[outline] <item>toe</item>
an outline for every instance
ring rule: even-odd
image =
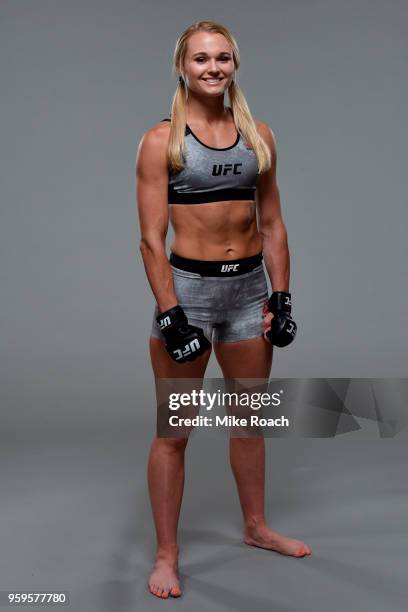
[[[174,597],[179,597],[181,594],[181,589],[177,586],[173,586],[170,591],[170,595]]]

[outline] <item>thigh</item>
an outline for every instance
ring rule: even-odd
[[[260,335],[259,337],[233,342],[213,342],[214,353],[225,378],[269,378],[271,370],[273,353],[273,346]]]
[[[213,341],[219,343],[236,343],[260,337],[263,333],[263,313],[264,305],[268,297],[268,291],[265,273],[262,264],[259,267],[241,277],[232,278],[229,288],[229,293],[224,296],[227,307],[217,319],[214,326]]]
[[[176,392],[191,393],[193,389],[200,390],[205,372],[211,353],[211,348],[192,362],[178,363],[171,359],[166,350],[164,341],[155,337],[151,336],[149,341],[150,349],[150,354],[155,380],[157,420],[156,428],[158,437],[184,438],[188,438],[193,428],[185,426],[180,428],[175,432],[169,429],[169,411],[167,407],[169,398],[169,391]],[[189,406],[181,409],[178,413],[180,417],[195,417],[198,413],[198,409]],[[172,379],[191,379],[191,381],[187,380],[180,381],[181,387],[176,383],[172,384],[166,381],[164,385],[159,382],[161,378]]]

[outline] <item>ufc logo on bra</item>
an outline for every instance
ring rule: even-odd
[[[227,175],[228,173],[237,174],[242,174],[242,172],[238,170],[238,166],[242,166],[242,163],[237,163],[233,164],[214,164],[213,166],[212,175],[214,176]]]
[[[200,345],[198,339],[195,339],[190,342],[186,344],[183,350],[179,349],[174,349],[174,354],[176,355],[176,359],[180,359],[184,356],[190,355],[190,354],[194,352],[200,348]]]
[[[221,267],[221,272],[224,272],[237,271],[240,264],[223,264]]]

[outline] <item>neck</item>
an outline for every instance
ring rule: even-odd
[[[219,96],[212,98],[203,100],[203,97],[196,97],[193,92],[189,92],[186,104],[186,117],[187,123],[191,122],[207,124],[208,125],[214,125],[225,120],[229,115],[228,107],[224,103],[224,95]]]

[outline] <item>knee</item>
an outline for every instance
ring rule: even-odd
[[[154,446],[164,451],[169,453],[182,452],[184,451],[187,445],[188,441],[188,437],[178,438],[162,438],[156,437],[154,441]]]

